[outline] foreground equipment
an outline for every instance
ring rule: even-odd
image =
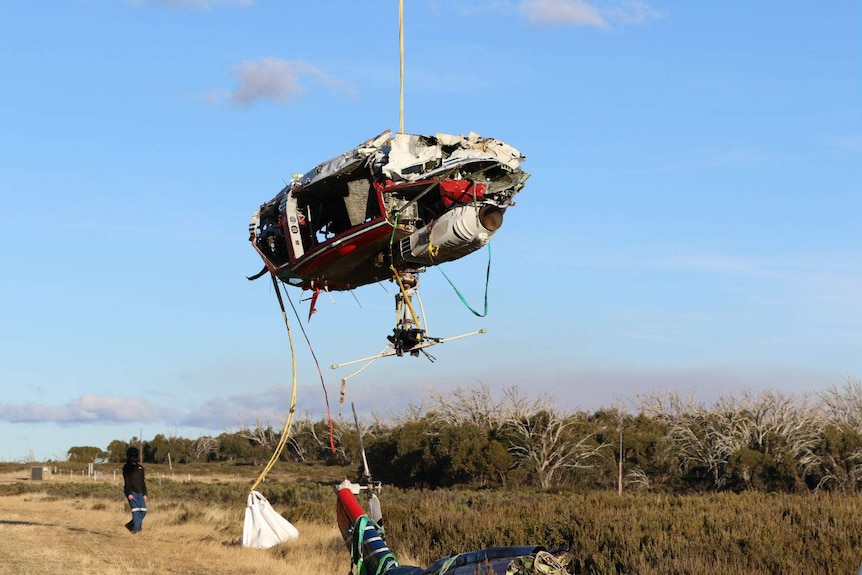
[[[559,575],[570,575],[565,566],[570,560],[566,548],[547,551],[543,547],[529,546],[496,547],[442,557],[426,569],[415,566],[401,566],[386,543],[382,527],[382,518],[375,520],[365,513],[356,496],[364,490],[374,495],[381,489],[379,485],[364,486],[346,481],[337,486],[337,499],[336,510],[339,529],[351,556],[352,567],[355,567],[355,575]]]
[[[336,519],[345,544],[351,555],[351,575],[364,575],[570,575],[564,566],[571,560],[566,547],[548,552],[543,547],[529,546],[497,547],[443,557],[426,569],[415,566],[402,566],[386,543],[381,506],[378,496],[382,488],[382,483],[372,481],[355,406],[351,404],[358,435],[363,472],[362,484],[354,483],[346,479],[336,486]],[[368,514],[359,503],[357,497],[362,491],[367,494]]]

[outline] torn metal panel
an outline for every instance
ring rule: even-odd
[[[382,170],[385,175],[392,180],[411,180],[433,168],[439,166],[442,158],[442,149],[438,146],[431,144],[427,137],[407,134],[396,134],[390,145],[387,157],[387,161],[383,166]]]

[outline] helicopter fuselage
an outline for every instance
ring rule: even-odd
[[[253,214],[249,227],[250,241],[263,260],[267,269],[285,282],[304,289],[347,290],[394,277],[393,270],[414,273],[437,264],[458,259],[486,245],[501,226],[504,213],[529,175],[518,168],[523,157],[512,147],[495,140],[471,137],[396,135],[393,140],[387,132],[293,180]]]

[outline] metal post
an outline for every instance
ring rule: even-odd
[[[620,419],[619,436],[619,456],[618,479],[618,494],[622,496],[623,482],[623,430],[622,419]]]

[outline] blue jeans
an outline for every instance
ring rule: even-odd
[[[133,498],[128,500],[132,513],[132,523],[134,532],[140,532],[142,529],[142,523],[147,511],[146,504],[143,494],[139,493],[132,493]]]

